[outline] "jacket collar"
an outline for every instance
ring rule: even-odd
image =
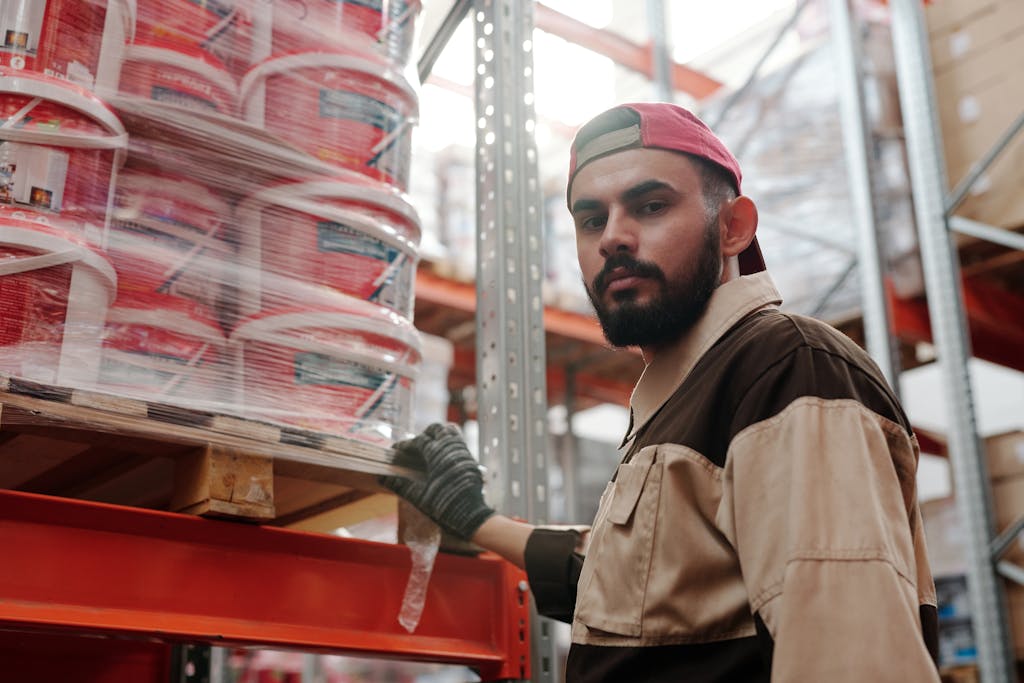
[[[676,343],[661,350],[648,362],[632,394],[630,402],[630,424],[626,435],[620,445],[620,450],[627,445],[683,382],[701,357],[734,325],[751,314],[767,308],[777,308],[781,303],[781,297],[767,271],[755,274],[736,278],[718,287],[713,293],[704,313],[691,330],[681,337]]]

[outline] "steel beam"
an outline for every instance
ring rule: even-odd
[[[987,683],[1010,681],[1013,663],[1002,582],[991,559],[989,547],[993,533],[993,512],[989,496],[987,464],[981,453],[967,362],[970,356],[958,262],[946,221],[944,198],[947,184],[933,89],[931,62],[921,0],[891,0],[894,52],[914,203],[930,317],[947,404],[949,456],[956,485],[956,505],[965,530],[968,591],[981,680]]]
[[[1016,250],[1024,250],[1024,234],[1018,233],[1008,229],[992,226],[956,215],[949,217],[949,226],[954,231]]]
[[[527,656],[527,597],[520,590],[523,573],[491,554],[472,558],[439,554],[429,582],[423,614],[415,633],[407,633],[397,620],[411,564],[408,547],[226,522],[160,512],[0,490],[0,536],[3,540],[4,560],[0,564],[0,626],[7,630],[50,629],[229,645],[295,649],[460,664],[478,669],[485,680],[522,678]]]
[[[833,49],[839,83],[839,105],[853,222],[858,239],[858,265],[863,323],[867,350],[878,365],[894,392],[899,393],[900,367],[894,339],[890,329],[890,316],[884,289],[883,274],[885,266],[880,247],[873,200],[871,169],[868,152],[872,135],[864,102],[863,74],[859,66],[862,49],[848,0],[829,0]]]
[[[426,47],[417,63],[417,70],[421,83],[425,82],[430,75],[434,65],[455,32],[467,15],[473,4],[473,0],[456,0]]]
[[[595,28],[539,3],[536,6],[536,28],[609,58],[618,65],[639,73],[651,80],[655,77],[653,47],[637,44],[609,30]],[[699,99],[709,96],[721,87],[721,83],[701,72],[672,61],[669,65],[669,78],[673,88]]]

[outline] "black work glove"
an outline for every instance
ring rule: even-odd
[[[416,481],[396,476],[381,476],[381,483],[412,504],[445,530],[464,540],[469,540],[476,531],[495,511],[486,504],[483,497],[483,478],[478,464],[469,451],[459,431],[455,426],[436,423],[431,425],[415,438],[395,443],[394,448],[398,453],[394,463],[424,468],[426,476],[425,481]]]

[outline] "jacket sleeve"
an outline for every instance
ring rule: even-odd
[[[772,682],[939,681],[938,673],[926,643],[929,618],[922,627],[922,615],[934,609],[934,592],[919,530],[915,481],[917,444],[905,428],[877,414],[855,399],[804,396],[788,404],[782,411],[739,432],[729,446],[719,524],[736,548],[753,613],[762,621],[773,645]]]
[[[580,532],[574,529],[555,529],[537,528],[529,536],[525,551],[526,572],[538,611],[543,615],[567,623],[571,623],[575,606],[578,581],[584,557],[576,551],[582,539]]]

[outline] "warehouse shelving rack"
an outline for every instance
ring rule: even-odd
[[[1024,571],[999,559],[1024,527],[1024,519],[994,538],[992,502],[989,495],[987,466],[980,447],[967,361],[971,357],[958,259],[950,229],[1019,249],[1024,248],[1024,241],[1019,234],[977,224],[952,214],[969,190],[1024,125],[1022,114],[950,193],[947,183],[931,73],[930,55],[921,0],[895,0],[891,1],[894,50],[928,305],[943,384],[946,391],[948,422],[948,450],[956,487],[956,500],[967,543],[968,592],[981,677],[985,683],[1015,680],[1005,600],[999,574],[1020,582]]]
[[[85,671],[102,672],[102,681],[163,681],[174,666],[170,643],[281,648],[457,664],[475,668],[485,681],[530,679],[530,603],[524,573],[493,554],[439,556],[431,574],[422,615],[414,632],[406,632],[397,621],[412,564],[407,547],[78,500],[4,490],[0,492],[0,534],[5,548],[0,569],[0,651],[5,654],[5,672],[39,680],[74,679]],[[529,46],[534,14],[507,0],[459,1],[450,12],[451,30],[472,9],[478,36],[478,102],[483,136],[478,158],[483,254],[478,316],[483,344],[478,366],[487,370],[481,406],[506,418],[485,423],[490,457],[511,455],[501,467],[506,512],[543,522],[545,413],[543,339],[539,271],[525,264],[539,261],[540,208],[530,112],[524,103],[532,62]],[[540,681],[552,675],[551,659],[541,660]],[[443,48],[443,35],[431,47]]]

